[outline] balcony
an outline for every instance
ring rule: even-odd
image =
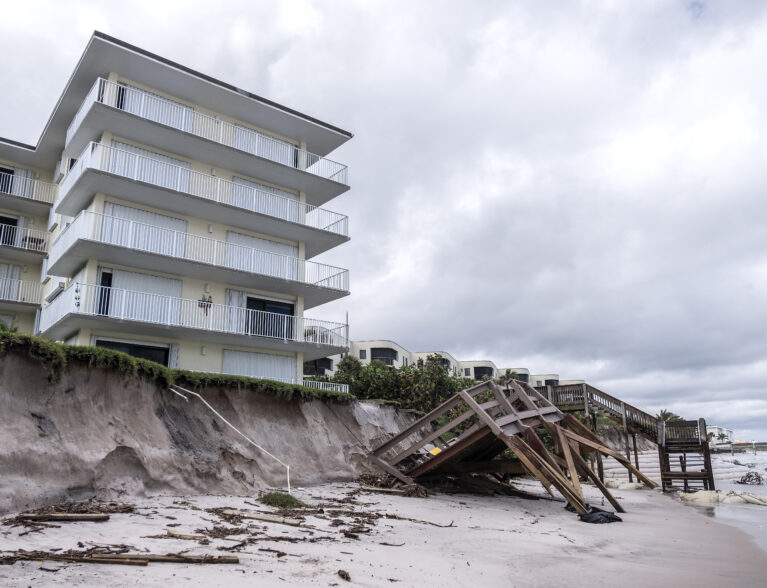
[[[302,352],[310,359],[341,353],[348,347],[347,326],[343,324],[175,297],[74,282],[41,311],[40,330],[43,336],[56,340],[63,340],[82,328],[103,329],[119,329],[120,333],[174,338],[286,351]]]
[[[306,309],[349,295],[348,270],[165,228],[83,210],[52,244],[47,272],[52,275],[71,276],[89,259],[96,259],[100,261],[239,286],[280,292],[304,297]]]
[[[55,209],[58,213],[73,216],[86,207],[95,193],[100,192],[148,206],[156,206],[161,201],[163,209],[177,213],[305,243],[308,259],[348,240],[348,217],[334,212],[272,193],[260,190],[159,160],[96,143],[90,143],[80,155],[61,185]]]
[[[0,172],[0,206],[21,212],[37,216],[47,216],[57,194],[57,185],[4,172]]]
[[[90,141],[97,140],[104,131],[198,161],[246,175],[259,177],[265,181],[305,192],[311,204],[320,205],[348,190],[348,170],[346,166],[301,149],[294,145],[244,127],[203,114],[186,105],[160,97],[155,94],[99,78],[91,89],[67,130],[65,157],[76,157]]]
[[[14,311],[28,311],[40,306],[42,299],[42,285],[38,282],[27,281],[15,279],[4,278],[0,278],[0,309]]]
[[[49,241],[49,233],[45,231],[18,227],[13,225],[4,224],[0,224],[0,256],[4,258],[9,259],[26,262],[39,262],[44,258],[48,251]]]

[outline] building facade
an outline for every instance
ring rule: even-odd
[[[94,33],[35,147],[0,138],[0,320],[53,340],[112,348],[178,368],[301,382],[304,363],[348,350],[348,324],[305,318],[304,311],[349,294],[349,271],[314,261],[314,257],[348,240],[348,217],[325,208],[326,203],[349,189],[347,167],[326,156],[352,137],[351,133],[199,73],[101,33]]]

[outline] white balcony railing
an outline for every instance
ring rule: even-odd
[[[339,383],[322,381],[308,379],[304,379],[297,383],[299,383],[304,386],[325,391],[343,392],[348,394],[349,390],[348,385]]]
[[[67,130],[66,140],[68,144],[84,119],[93,103],[98,102],[171,127],[266,159],[344,184],[348,184],[348,168],[344,165],[299,148],[292,144],[258,132],[241,125],[236,125],[196,111],[191,107],[133,87],[99,78],[91,89]]]
[[[0,300],[6,301],[37,304],[41,304],[42,296],[42,287],[41,283],[7,278],[0,278]]]
[[[167,256],[178,259],[232,269],[347,292],[349,288],[348,270],[297,258],[161,227],[86,211],[82,211],[67,228],[62,231],[51,246],[49,267],[56,263],[77,240],[87,240]]]
[[[347,347],[346,325],[287,315],[144,292],[80,283],[75,282],[71,285],[41,311],[40,329],[43,333],[68,314],[101,317],[106,320],[111,319],[191,329],[207,332],[258,337],[338,347]]]
[[[290,198],[226,180],[155,159],[96,143],[90,143],[86,148],[61,184],[60,193],[64,198],[80,176],[88,169],[99,170],[188,194],[218,203],[228,205],[348,237],[348,216],[294,200]]]
[[[4,224],[0,224],[0,246],[7,246],[19,248],[38,253],[44,254],[48,251],[49,239],[49,232],[34,229],[22,228],[16,226]]]
[[[22,177],[18,174],[9,174],[4,172],[0,172],[0,192],[49,204],[53,204],[56,198],[57,192],[57,185],[30,178]]]

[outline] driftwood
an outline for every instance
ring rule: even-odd
[[[18,550],[9,556],[3,556],[3,563],[12,564],[18,561],[53,561],[65,563],[96,563],[122,565],[145,566],[150,562],[161,563],[229,564],[239,563],[239,559],[235,556],[190,556],[178,554],[152,554],[106,553],[102,551],[89,550],[85,551],[71,551],[60,553],[54,552]]]
[[[101,522],[109,520],[110,515],[102,513],[20,513],[16,518],[20,520],[33,521],[56,521],[71,522],[82,521]]]
[[[229,509],[224,509],[221,511],[224,515],[235,516],[243,518],[288,525],[293,526],[300,526],[303,521],[299,519],[290,518],[281,516],[262,513],[256,511]]]

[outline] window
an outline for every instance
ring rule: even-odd
[[[304,375],[323,375],[332,370],[333,368],[331,358],[321,358],[316,360],[304,362]]]
[[[14,169],[0,167],[0,192],[11,194],[12,193]]]
[[[450,366],[450,362],[448,359],[441,357],[438,358],[439,363],[447,369],[449,370]]]
[[[547,379],[544,381],[544,385],[549,386],[558,386],[559,382],[558,379]]]
[[[247,312],[246,321],[246,334],[282,338],[293,338],[293,320],[294,304],[279,302],[251,297],[247,297],[246,307],[248,311],[257,311],[255,312]]]
[[[471,375],[471,368],[465,368],[464,371],[464,376],[466,377],[470,377]]]
[[[363,360],[367,359],[367,354],[365,349],[361,349],[359,352],[359,358]]]
[[[474,368],[474,376],[475,380],[481,380],[484,378],[493,378],[493,368],[491,367],[478,366]]]
[[[521,382],[527,383],[529,380],[529,374],[519,373],[515,375],[514,379]]]
[[[403,359],[403,365],[406,366],[408,365],[408,358],[406,357],[404,358]]]
[[[371,361],[377,360],[382,362],[387,365],[392,366],[398,359],[398,353],[395,349],[389,348],[371,348]]]
[[[168,366],[169,354],[169,348],[118,342],[114,341],[96,340],[96,346],[122,352],[138,358],[144,359]]]
[[[17,231],[18,219],[12,217],[0,216],[0,244],[13,246],[16,245],[17,237]]]

